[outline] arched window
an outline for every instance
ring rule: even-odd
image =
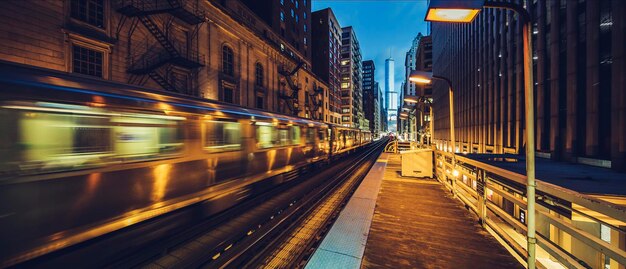
[[[234,59],[233,50],[229,47],[225,45],[223,46],[222,57],[222,72],[227,75],[232,76],[234,76]]]
[[[255,84],[262,87],[263,86],[264,74],[263,65],[262,67],[261,63],[256,63],[255,70],[256,70],[255,75]]]

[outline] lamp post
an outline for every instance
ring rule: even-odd
[[[454,196],[456,196],[456,176],[454,175],[456,171],[456,157],[455,159],[456,152],[454,116],[454,94],[451,81],[444,77],[433,75],[432,72],[420,71],[415,70],[411,72],[409,77],[409,81],[416,83],[423,84],[430,84],[434,80],[438,80],[445,81],[448,86],[449,103],[450,125],[450,136],[452,147],[452,174],[453,172],[452,181],[452,191]]]
[[[429,110],[429,129],[431,133],[433,129],[433,121],[434,117],[433,116],[432,103],[429,99],[424,97],[425,96],[417,96],[409,95],[404,98],[405,103],[406,102],[412,104],[422,103],[427,103],[431,106]],[[420,122],[419,126],[416,122],[416,128],[418,126],[422,127],[423,123],[423,117],[422,110],[420,110]],[[430,145],[430,137],[432,137],[432,132],[429,136],[427,145]],[[420,137],[420,143],[421,145],[423,141]]]
[[[423,102],[424,103],[428,103],[431,107],[429,110],[429,129],[431,133],[433,129],[433,122],[434,116],[433,118],[432,102],[428,99],[423,96],[415,96],[409,95],[404,98],[404,102],[411,103],[415,103],[415,104]],[[423,125],[423,117],[421,109],[420,111],[420,123],[419,127]],[[428,140],[428,145],[430,145],[430,138]],[[432,138],[432,133],[428,136]]]
[[[518,14],[523,26],[522,32],[523,50],[523,65],[525,104],[525,124],[526,146],[525,150],[526,158],[527,196],[527,248],[528,254],[527,263],[528,269],[535,269],[536,256],[535,193],[536,186],[535,175],[535,162],[534,101],[531,53],[532,53],[532,45],[530,37],[531,25],[530,15],[524,7],[518,4],[507,2],[499,2],[479,0],[431,0],[427,12],[425,20],[433,22],[448,22],[467,23],[472,22],[478,13],[484,8],[497,8],[511,10]]]

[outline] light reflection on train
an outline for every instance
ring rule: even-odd
[[[37,251],[54,250],[54,245],[81,241],[193,203],[205,201],[208,215],[232,206],[237,201],[260,192],[287,179],[287,175],[315,165],[319,165],[370,142],[372,138],[369,132],[234,106],[136,90],[125,85],[79,79],[62,74],[52,76],[32,70],[0,65],[0,217],[0,249],[9,250],[0,255],[0,260],[17,261]]]

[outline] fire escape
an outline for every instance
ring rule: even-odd
[[[323,104],[323,100],[320,100],[323,95],[323,88],[318,86],[315,82],[313,85],[313,91],[308,93],[307,100],[307,105],[311,115],[311,118],[315,120],[323,120],[323,114],[320,118],[317,113],[319,109]]]
[[[296,74],[299,69],[303,66],[304,62],[299,62],[295,68],[290,71],[286,70],[288,69],[284,65],[279,69],[278,73],[283,76],[285,81],[291,90],[290,94],[283,93],[279,93],[279,97],[285,102],[287,107],[293,115],[297,115],[301,110],[299,107],[298,98],[298,94],[300,87],[296,84],[294,75]]]
[[[132,20],[129,32],[129,50],[127,71],[130,75],[128,83],[143,85],[149,77],[164,89],[169,91],[192,95],[197,95],[190,84],[193,80],[189,78],[182,80],[178,80],[172,71],[175,66],[191,71],[192,77],[196,74],[197,69],[204,66],[204,55],[198,53],[197,38],[197,34],[201,24],[205,21],[204,13],[200,8],[198,0],[118,0],[116,10],[125,16],[120,21],[117,28],[118,34],[128,17]],[[189,36],[182,42],[173,37],[171,29],[174,21],[174,17],[194,27]],[[133,34],[140,22],[156,41],[148,40],[137,46],[130,46]],[[159,18],[167,18],[163,25],[163,30],[158,23]],[[170,16],[156,16],[163,14]],[[135,50],[134,54],[131,49]]]

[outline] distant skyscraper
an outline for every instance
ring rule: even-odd
[[[396,132],[397,130],[396,123],[398,103],[398,96],[395,90],[394,85],[394,61],[391,57],[385,61],[385,90],[388,118],[388,132]]]

